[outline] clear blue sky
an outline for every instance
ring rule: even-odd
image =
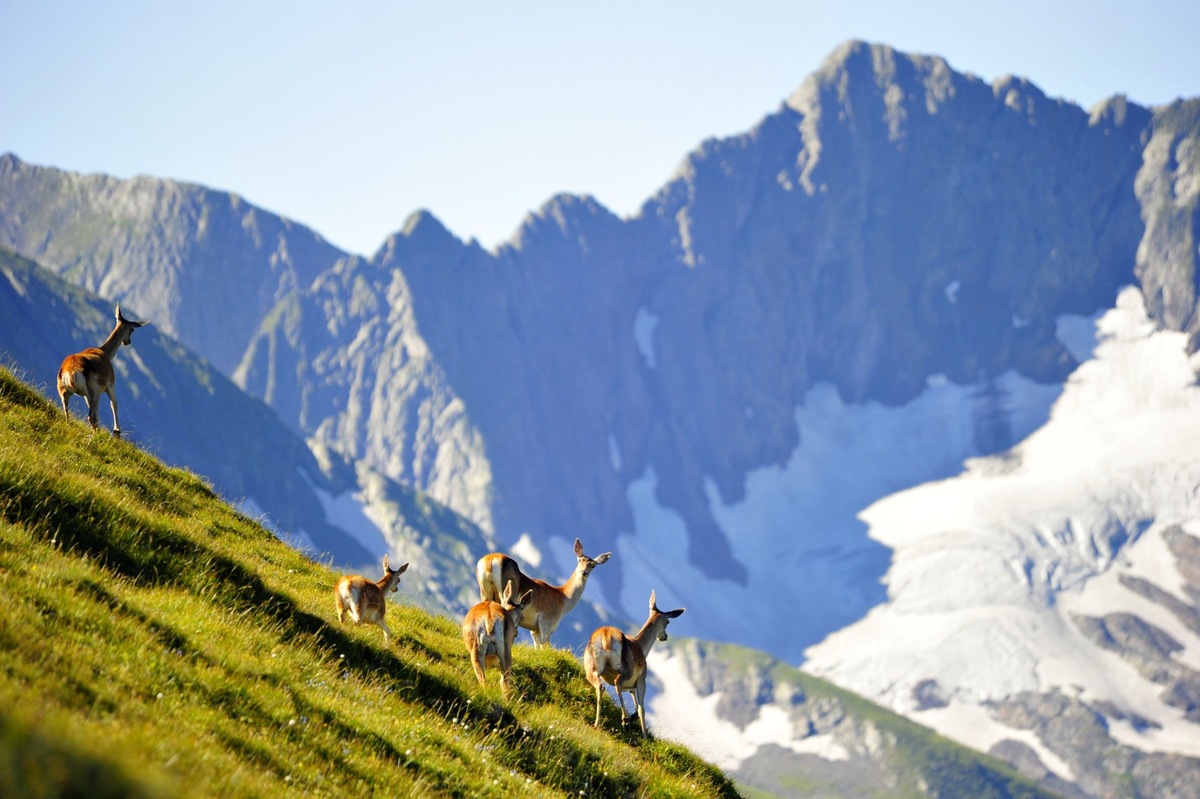
[[[428,208],[459,236],[491,246],[509,238],[526,214],[558,192],[589,193],[618,214],[633,214],[701,140],[745,131],[774,109],[845,39],[862,39],[914,53],[942,55],[954,69],[991,80],[1009,73],[1029,78],[1047,93],[1088,106],[1117,92],[1147,106],[1200,95],[1200,0],[1020,0],[974,3],[969,0],[737,2],[645,0],[581,4],[566,2],[233,2],[0,0],[0,152],[13,152],[28,162],[78,171],[177,178],[239,193],[249,201],[313,227],[335,245],[369,255],[417,208]]]

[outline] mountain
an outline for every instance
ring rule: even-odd
[[[355,257],[346,257],[316,279],[305,291],[288,291],[268,313],[231,377],[245,390],[269,403],[298,433],[398,481],[415,487],[490,531],[492,527],[490,502],[491,468],[483,442],[462,401],[425,343],[412,317],[412,304],[404,274]]]
[[[989,749],[1051,785],[1093,795],[1195,795],[1197,757],[1180,738],[1193,738],[1191,628],[1197,600],[1174,575],[1195,567],[1187,536],[1193,472],[1182,465],[1137,508],[1112,484],[1148,485],[1128,450],[1094,451],[1116,465],[1115,478],[1095,483],[1076,460],[1033,459],[1039,441],[1094,452],[1051,434],[1093,372],[1115,383],[1082,396],[1107,396],[1146,375],[1101,366],[1114,323],[1162,332],[1183,361],[1196,349],[1200,98],[1148,109],[1118,95],[1086,111],[1014,76],[987,83],[934,58],[854,41],[839,49],[776,110],[744,135],[703,142],[634,217],[620,219],[590,197],[554,196],[494,252],[458,240],[428,213],[418,212],[369,259],[321,249],[318,237],[256,208],[237,211],[288,240],[286,269],[272,273],[246,224],[222,228],[258,289],[219,306],[249,320],[223,345],[186,340],[315,447],[444,503],[551,579],[570,571],[570,541],[615,557],[592,578],[587,597],[617,618],[639,619],[649,587],[667,604],[689,607],[687,635],[750,646],[836,680],[961,740]],[[175,231],[197,230],[172,219],[170,197],[187,188],[215,209],[234,208],[233,197],[146,178],[126,183],[67,175],[6,157],[0,166],[0,242],[67,275],[79,263],[103,263],[111,301],[173,272],[145,253],[167,251]],[[153,295],[166,313],[183,303],[210,309],[199,251],[184,248],[176,272],[195,293]],[[143,186],[145,244],[105,250],[125,197]],[[1025,475],[1026,493],[989,495],[989,514],[949,517],[937,503],[982,502],[971,490],[1007,474]],[[1107,415],[1074,417],[1106,445],[1128,444],[1123,428],[1135,404],[1097,404]],[[1094,656],[1093,673],[1076,689],[1050,666],[1068,645]],[[1147,463],[1187,434],[1183,415],[1140,439]],[[978,619],[972,638],[958,622],[1001,598],[1017,609]],[[1021,511],[1045,493],[1053,480],[1057,517]],[[1145,541],[1164,569],[1131,567]],[[911,642],[933,642],[895,659],[873,654]],[[778,726],[780,754],[807,733]],[[93,220],[100,228],[39,223],[44,218]],[[1074,744],[1055,721],[1078,718]],[[1006,625],[1036,624],[1038,633],[1005,634]],[[1116,579],[1121,591],[1090,593]],[[900,630],[878,637],[875,622]]]
[[[779,110],[745,136],[705,143],[634,219],[621,221],[587,198],[555,197],[494,257],[424,257],[430,239],[448,247],[428,219],[376,257],[406,273],[420,331],[471,411],[487,445],[495,482],[497,534],[503,539],[525,529],[538,541],[572,530],[641,559],[651,548],[636,517],[641,496],[677,520],[684,536],[661,544],[684,552],[701,579],[740,590],[779,568],[773,553],[763,565],[735,547],[740,536],[719,521],[720,508],[744,505],[751,474],[786,463],[803,438],[795,417],[811,393],[831,386],[844,403],[896,406],[916,399],[934,377],[980,393],[977,420],[941,461],[895,477],[897,488],[951,472],[964,456],[1002,450],[1031,428],[995,402],[1010,378],[1054,386],[1076,365],[1055,336],[1055,320],[1063,313],[1090,314],[1112,302],[1120,285],[1129,282],[1142,228],[1134,186],[1150,112],[1117,100],[1090,115],[1014,79],[994,87],[950,71],[944,63],[855,44],[838,53]],[[883,597],[870,578],[882,576],[888,554],[861,533],[818,523],[797,525],[786,536],[798,604],[823,610],[805,617],[793,643],[798,649],[861,615]],[[731,617],[717,636],[753,644]],[[1041,402],[1021,414],[1045,417]]]

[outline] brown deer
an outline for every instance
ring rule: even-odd
[[[462,624],[462,634],[474,671],[481,686],[485,685],[485,666],[495,663],[499,665],[501,687],[506,697],[509,693],[508,680],[512,663],[512,651],[521,615],[532,598],[532,591],[527,591],[514,603],[512,599],[514,584],[511,580],[506,586],[500,603],[488,600],[476,604],[466,615]]]
[[[397,591],[400,577],[408,567],[408,562],[396,570],[390,569],[388,555],[383,558],[384,575],[379,581],[372,581],[359,575],[346,575],[339,578],[334,590],[336,607],[339,623],[343,623],[347,610],[354,624],[373,623],[383,630],[385,645],[389,644],[391,632],[385,621],[386,603],[386,593]]]
[[[593,559],[585,555],[580,540],[575,539],[574,552],[577,558],[576,568],[566,582],[558,586],[524,575],[513,558],[502,553],[490,553],[477,562],[477,580],[482,601],[500,601],[501,587],[513,582],[519,595],[532,591],[532,598],[520,621],[520,626],[531,631],[536,646],[549,645],[550,638],[565,615],[576,606],[582,596],[589,575],[596,566],[605,563],[612,555],[606,552]]]
[[[118,416],[118,404],[115,394],[115,377],[113,358],[121,345],[130,345],[132,332],[148,322],[137,322],[125,319],[118,304],[116,308],[116,325],[105,341],[98,347],[89,348],[65,358],[59,369],[56,382],[58,393],[65,413],[69,416],[69,398],[76,394],[84,396],[88,410],[88,421],[93,429],[98,429],[98,403],[101,392],[107,394],[113,415],[113,436],[120,438],[121,432]]]
[[[591,636],[583,654],[585,677],[596,690],[596,710],[595,727],[600,725],[602,695],[606,683],[614,687],[621,707],[623,727],[629,720],[623,700],[623,690],[632,694],[643,737],[648,737],[645,722],[644,703],[647,671],[646,656],[656,641],[666,641],[668,637],[666,631],[669,621],[681,615],[685,608],[662,612],[657,608],[655,594],[652,590],[649,603],[650,615],[640,631],[635,636],[627,636],[615,627],[607,626],[597,629]]]

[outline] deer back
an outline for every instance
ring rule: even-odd
[[[506,618],[503,606],[496,602],[488,600],[477,604],[470,609],[463,621],[462,630],[464,642],[472,654],[481,649],[487,654],[498,654],[501,646],[505,645],[507,638],[505,634]]]
[[[115,375],[112,363],[102,350],[94,347],[66,357],[60,367],[58,374],[58,383],[61,388],[86,396],[89,391],[97,395],[114,382]]]
[[[632,688],[646,671],[646,659],[639,644],[615,627],[607,626],[595,630],[589,640],[585,654],[585,670],[604,681],[626,688]]]
[[[482,601],[490,601],[501,603],[504,586],[512,582],[519,596],[533,589],[534,580],[523,573],[514,558],[502,553],[491,553],[478,560],[476,574]]]
[[[365,616],[371,613],[382,613],[385,609],[385,602],[384,593],[377,583],[360,575],[348,575],[340,578],[337,585],[336,592],[342,601],[357,608],[359,614]]]

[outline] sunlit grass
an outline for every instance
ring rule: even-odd
[[[618,710],[605,704],[605,731],[591,727],[595,699],[574,656],[559,650],[516,649],[511,700],[505,699],[493,673],[484,689],[475,683],[456,622],[393,603],[388,622],[396,634],[387,648],[377,627],[338,626],[331,591],[336,575],[289,547],[223,502],[196,476],[165,466],[129,445],[63,417],[40,397],[0,370],[0,591],[7,605],[0,631],[0,796],[275,796],[287,791],[316,796],[734,796],[732,785],[719,772],[673,744],[619,731]]]

